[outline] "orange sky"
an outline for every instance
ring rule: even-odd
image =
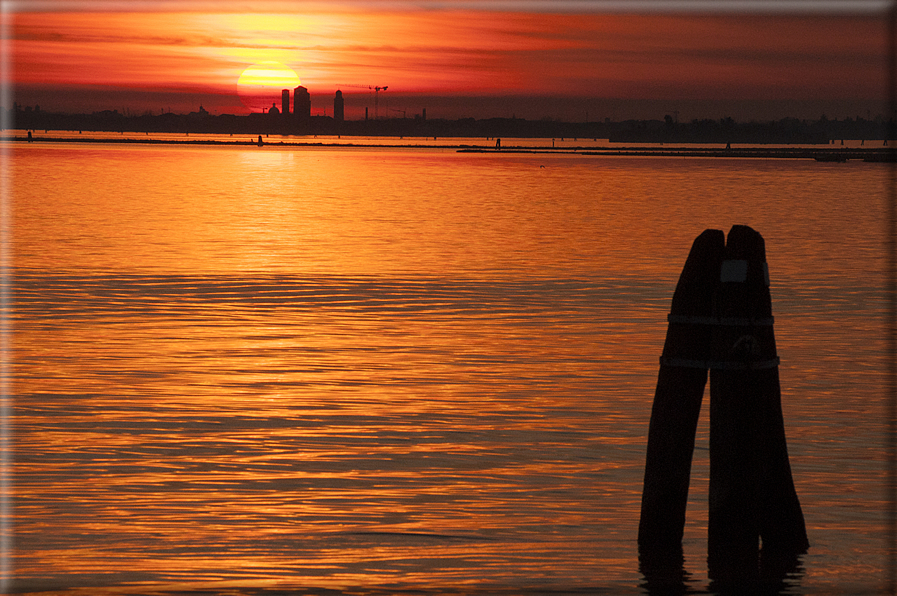
[[[235,85],[244,68],[261,61],[276,60],[294,69],[313,97],[313,106],[331,106],[334,91],[345,84],[388,85],[390,107],[417,111],[424,102],[464,107],[465,98],[481,98],[466,105],[471,117],[508,116],[500,98],[518,102],[522,117],[538,118],[535,106],[592,105],[594,117],[614,99],[617,111],[625,111],[625,100],[652,100],[687,112],[704,101],[721,104],[750,101],[796,106],[831,102],[832,111],[882,106],[886,57],[885,24],[879,4],[860,2],[860,15],[819,11],[768,14],[736,12],[619,12],[618,3],[570,3],[578,13],[546,12],[552,5],[538,2],[440,2],[438,10],[423,2],[372,2],[336,0],[327,3],[143,2],[71,2],[61,1],[16,2],[6,34],[16,101],[53,111],[107,109],[192,111],[202,103],[216,113],[244,113]],[[370,103],[369,92],[344,87],[348,107]],[[253,14],[239,12],[249,6],[267,11]],[[526,96],[548,99],[520,103]]]

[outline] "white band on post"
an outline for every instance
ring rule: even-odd
[[[754,318],[736,317],[721,317],[686,315],[679,315],[669,314],[667,318],[669,323],[703,325],[728,326],[746,326],[750,327],[763,326],[772,326],[774,323],[774,317],[758,317]]]
[[[755,361],[710,361],[661,356],[660,363],[663,366],[682,368],[708,369],[715,370],[738,370],[742,371],[747,370],[765,370],[778,367],[780,364],[780,359],[776,357],[770,359]]]

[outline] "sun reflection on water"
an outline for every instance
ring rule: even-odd
[[[671,162],[551,158],[544,171],[534,158],[474,157],[439,151],[248,152],[228,148],[72,147],[58,174],[68,181],[66,193],[28,173],[60,155],[58,147],[28,147],[15,161],[16,203],[14,339],[16,581],[22,588],[188,586],[420,587],[477,585],[532,589],[583,589],[609,584],[635,590],[641,580],[635,549],[647,424],[672,290],[691,241],[702,229],[750,221],[767,239],[788,437],[795,479],[814,546],[806,559],[805,590],[845,583],[859,573],[871,585],[881,575],[883,449],[874,442],[884,346],[874,322],[883,310],[874,210],[844,204],[843,221],[820,222],[812,206],[766,197],[771,180],[816,198],[824,186],[843,185],[871,204],[883,197],[869,171],[842,170],[833,183],[805,164]],[[685,540],[686,567],[695,586],[705,582],[707,431],[705,418],[699,428]]]

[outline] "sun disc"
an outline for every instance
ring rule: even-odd
[[[301,84],[299,77],[291,68],[277,61],[265,61],[252,65],[244,70],[237,81],[237,90],[242,102],[251,110],[258,111],[269,108],[274,104],[279,106],[281,97],[281,90],[286,89],[292,90]]]

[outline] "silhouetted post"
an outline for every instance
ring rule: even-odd
[[[722,581],[746,582],[759,579],[758,560],[760,538],[763,542],[763,557],[795,557],[809,547],[803,516],[794,486],[787,454],[778,370],[764,241],[760,234],[746,226],[734,226],[729,233],[714,301],[714,316],[719,320],[714,327],[712,343],[710,426],[710,472],[708,538],[708,564],[711,578]]]
[[[638,539],[639,551],[644,573],[648,575],[646,568],[667,568],[674,573],[677,560],[681,566],[683,533],[695,434],[707,375],[711,335],[712,296],[718,280],[725,240],[721,230],[705,230],[694,242],[674,292],[650,421]]]

